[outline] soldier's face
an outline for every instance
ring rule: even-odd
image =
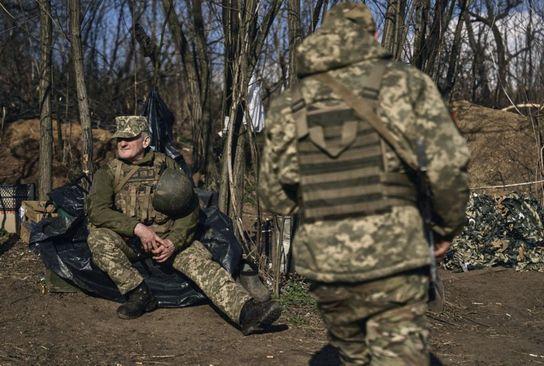
[[[139,134],[141,135],[131,138],[117,138],[117,149],[118,157],[125,160],[132,161],[136,161],[142,158],[144,154],[145,150],[149,145],[150,138],[144,134]]]

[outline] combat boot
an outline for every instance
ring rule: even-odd
[[[280,317],[281,313],[281,307],[277,302],[273,301],[258,302],[255,299],[251,299],[245,303],[240,314],[240,325],[242,333],[247,336],[265,327],[270,325]]]
[[[238,281],[249,293],[253,298],[260,302],[270,301],[271,297],[270,292],[260,279],[257,270],[253,269],[249,264],[244,264],[239,276]]]
[[[153,296],[145,282],[142,282],[139,286],[132,290],[127,295],[127,301],[117,308],[117,313],[120,319],[131,319],[138,318],[146,312],[152,311],[158,307],[158,303],[155,297]]]

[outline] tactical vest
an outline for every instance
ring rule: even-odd
[[[152,164],[150,165],[133,165],[127,164],[118,159],[114,159],[108,163],[110,168],[114,175],[115,208],[128,216],[137,218],[140,222],[152,227],[158,234],[169,230],[173,222],[169,217],[157,211],[153,208],[152,201],[153,195],[161,173],[166,167],[166,158],[164,155],[155,153]]]
[[[300,191],[305,221],[326,220],[336,220],[349,217],[357,217],[389,212],[393,206],[415,205],[416,193],[414,185],[406,174],[385,171],[385,157],[386,149],[390,149],[378,131],[365,119],[360,118],[344,101],[329,107],[318,107],[312,104],[306,105],[299,90],[295,89],[291,108],[297,125],[297,150],[300,178]],[[385,71],[385,63],[380,63],[370,72],[371,76],[364,80],[363,101],[376,107],[382,78]]]

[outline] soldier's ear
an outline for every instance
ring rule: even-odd
[[[151,140],[150,136],[147,133],[145,136],[144,134],[144,139],[142,143],[144,148],[145,148],[149,147]]]

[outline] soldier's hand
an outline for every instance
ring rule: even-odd
[[[138,222],[134,230],[134,234],[140,239],[144,252],[150,252],[154,248],[159,247],[157,242],[161,240],[152,229],[145,225]]]
[[[437,263],[440,263],[444,258],[444,257],[448,251],[451,244],[451,241],[442,240],[441,241],[437,241],[434,246],[434,253],[436,260]]]
[[[161,242],[160,242],[158,247],[153,249],[152,252],[154,254],[153,259],[160,263],[164,262],[170,258],[174,252],[175,251],[175,247],[173,243],[168,239],[161,239]]]

